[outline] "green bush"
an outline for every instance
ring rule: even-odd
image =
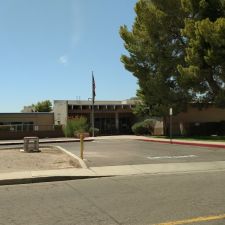
[[[139,135],[149,134],[151,135],[153,133],[155,121],[151,119],[146,119],[146,120],[139,122],[135,123],[132,127],[133,128],[131,128],[134,134]]]
[[[88,131],[88,127],[87,120],[85,117],[75,117],[77,118],[70,119],[67,121],[67,125],[63,128],[64,133],[66,137],[74,137],[75,134],[86,132]]]

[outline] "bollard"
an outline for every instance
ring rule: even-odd
[[[83,157],[84,145],[84,135],[82,134],[80,134],[80,157],[83,161]]]

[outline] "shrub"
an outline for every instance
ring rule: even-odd
[[[132,127],[132,130],[134,134],[138,135],[151,134],[153,133],[155,121],[151,119],[146,119],[146,120],[139,122],[135,123]]]
[[[87,132],[88,128],[87,119],[84,117],[75,117],[77,118],[70,119],[67,121],[67,125],[63,128],[64,133],[66,137],[73,137],[75,133],[76,134],[84,132]]]

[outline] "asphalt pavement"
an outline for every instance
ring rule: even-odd
[[[106,166],[126,165],[147,164],[171,163],[194,162],[225,161],[225,149],[217,148],[198,147],[194,146],[189,146],[174,144],[157,143],[153,142],[147,142],[136,140],[98,140],[91,142],[85,142],[84,147],[84,157],[89,167]],[[54,145],[58,145],[79,156],[80,152],[80,143],[58,143]]]
[[[161,224],[168,225],[181,224],[204,225],[225,225],[225,176],[224,172],[209,172],[207,173],[181,174],[165,175],[145,175],[104,178],[58,182],[34,184],[7,186],[0,186],[0,197],[1,201],[0,208],[0,225],[41,225],[45,224],[52,225],[73,225],[77,224],[82,225],[144,225]],[[178,224],[177,221],[184,221]],[[196,221],[191,223],[187,221]]]
[[[125,165],[148,164],[170,163],[195,162],[225,161],[225,149],[223,148],[202,147],[174,144],[152,142],[148,142],[137,140],[132,140],[126,139],[122,140],[118,139],[104,139],[84,143],[84,157],[86,164],[90,167],[95,167]],[[80,142],[71,142],[69,143],[60,143],[40,144],[43,145],[55,145],[60,146],[74,154],[80,156]],[[8,148],[21,147],[21,145],[1,145],[0,149]]]

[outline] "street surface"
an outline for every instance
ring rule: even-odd
[[[147,175],[129,176],[68,181],[64,182],[45,183],[24,185],[4,186],[0,186],[0,225],[41,225],[45,224],[50,225],[102,225],[144,225],[159,224],[164,222],[177,221],[183,220],[184,222],[178,224],[211,225],[225,225],[225,172],[209,172],[207,173],[200,173],[160,175]],[[192,223],[185,223],[194,217],[196,222]],[[179,223],[165,223],[165,225],[175,225]],[[201,223],[202,218],[207,221]]]
[[[143,164],[173,163],[180,162],[178,163],[187,162],[198,162],[221,161],[225,161],[225,149],[217,148],[212,148],[189,146],[172,144],[166,144],[133,140],[100,140],[92,142],[84,142],[84,157],[88,166],[92,167],[101,166],[130,165]],[[80,143],[59,143],[55,145],[58,145],[62,147],[79,156],[80,154]]]

